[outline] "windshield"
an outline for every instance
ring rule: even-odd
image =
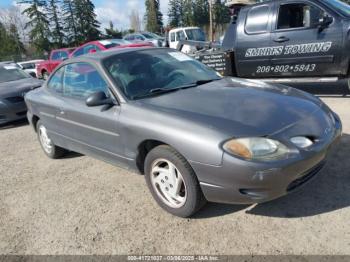
[[[130,52],[116,55],[108,59],[104,63],[105,67],[125,95],[130,99],[135,99],[154,95],[158,93],[164,92],[181,88],[192,87],[208,81],[217,80],[222,78],[213,70],[184,54],[170,49],[150,49]]]
[[[350,16],[350,5],[343,2],[339,0],[325,0],[325,2],[331,6],[337,11],[343,15],[348,16]]]
[[[186,32],[186,34],[188,38],[188,40],[199,41],[205,41],[205,36],[204,32],[200,29],[189,29],[185,30]]]
[[[158,37],[156,35],[149,33],[142,33],[142,35],[148,39],[157,39]]]
[[[0,66],[0,83],[3,83],[13,81],[22,80],[20,79],[30,78],[31,76],[26,73],[22,70],[17,67],[12,65],[7,65],[9,66]]]

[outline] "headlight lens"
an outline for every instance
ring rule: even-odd
[[[298,136],[299,137],[294,137],[289,140],[295,145],[300,148],[306,148],[312,145],[313,143],[313,141],[306,137]]]
[[[256,160],[267,161],[281,159],[286,157],[289,153],[289,149],[281,143],[275,140],[264,138],[255,137],[257,138],[247,138],[233,139],[226,142],[223,147],[225,151],[231,154],[244,158],[248,160]]]

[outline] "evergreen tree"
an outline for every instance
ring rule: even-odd
[[[7,31],[6,27],[1,23],[0,24],[0,61],[3,60],[12,60],[16,58],[18,58],[23,54],[25,50],[23,44],[20,40],[18,33],[17,27],[13,24],[12,23]]]
[[[194,24],[201,27],[205,26],[209,24],[209,5],[208,0],[195,0],[194,3],[193,13],[194,19]]]
[[[78,43],[77,39],[78,39],[77,27],[75,13],[76,13],[75,8],[75,1],[73,0],[63,0],[62,5],[63,24],[63,28],[65,33],[66,41],[69,45],[77,45]]]
[[[80,44],[87,41],[97,40],[101,35],[99,30],[100,24],[95,17],[97,17],[94,11],[95,7],[91,0],[74,0],[75,4],[75,16],[77,23],[77,39]]]
[[[171,0],[169,1],[168,18],[170,27],[179,27],[181,23],[180,18],[180,12],[181,4],[179,0]]]
[[[114,29],[114,26],[112,21],[110,21],[110,26],[109,28],[105,28],[106,34],[106,38],[122,38],[122,33],[117,30],[118,29]]]
[[[145,1],[146,11],[145,15],[146,29],[148,31],[158,33],[162,31],[163,25],[163,16],[161,12],[160,11],[160,5],[159,0],[147,0]]]
[[[59,7],[60,1],[58,0],[49,0],[48,2],[47,15],[50,22],[51,20],[52,26],[51,35],[54,47],[58,48],[62,47],[64,39],[63,27],[62,25],[61,16],[61,12],[59,11]]]
[[[20,0],[19,5],[24,3],[30,5],[22,12],[29,17],[30,21],[26,24],[26,28],[29,27],[31,28],[29,35],[31,41],[39,52],[44,50],[48,51],[50,49],[50,45],[49,36],[50,36],[49,23],[46,13],[47,9],[46,0]]]

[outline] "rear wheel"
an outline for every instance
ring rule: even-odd
[[[63,156],[66,151],[66,150],[55,145],[54,144],[48,135],[47,130],[43,123],[39,120],[37,123],[37,132],[39,141],[42,148],[45,154],[50,158],[55,159],[60,157]]]
[[[199,210],[206,202],[206,201],[201,190],[196,176],[193,170],[185,158],[172,148],[165,145],[161,145],[150,151],[147,156],[145,162],[145,176],[147,184],[154,198],[160,206],[171,214],[181,217],[189,217]]]
[[[47,71],[44,71],[42,74],[43,79],[46,80],[48,79],[49,75]]]

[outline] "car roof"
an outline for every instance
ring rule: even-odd
[[[94,62],[99,62],[109,57],[119,54],[134,52],[144,50],[155,49],[157,48],[147,47],[140,47],[134,48],[136,47],[129,47],[131,48],[111,49],[102,52],[98,52],[90,54],[86,54],[81,56],[71,58],[65,61],[64,64],[68,64],[72,62],[82,62],[84,61],[89,62],[87,61]]]
[[[32,63],[44,61],[43,59],[39,59],[35,60],[31,60],[18,62],[18,64],[21,64]]]

